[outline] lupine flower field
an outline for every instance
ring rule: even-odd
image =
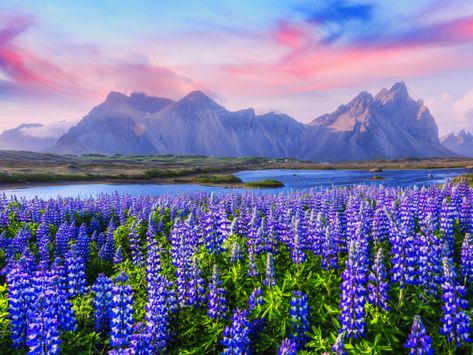
[[[20,200],[0,196],[0,353],[5,354],[258,354],[370,354],[374,353],[449,354],[470,354],[473,350],[471,343],[471,305],[473,301],[473,224],[473,189],[464,183],[425,188],[391,188],[364,186],[303,191],[277,195],[231,193],[216,195],[205,194],[131,197],[124,195],[105,195],[88,199],[69,198]]]

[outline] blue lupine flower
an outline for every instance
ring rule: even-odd
[[[346,355],[347,353],[345,349],[344,340],[345,336],[345,332],[340,332],[338,335],[334,344],[332,347],[332,352],[336,355]]]
[[[109,331],[110,327],[110,318],[112,295],[112,280],[103,274],[99,274],[94,285],[92,286],[92,290],[94,294],[93,302],[92,302],[94,309],[94,317],[95,331],[100,334],[107,335]]]
[[[247,273],[249,277],[257,277],[259,276],[259,272],[257,268],[255,257],[255,253],[253,249],[253,248],[250,247],[248,251],[248,258],[249,260],[248,271]]]
[[[293,325],[293,331],[291,335],[291,339],[294,340],[297,345],[298,349],[302,349],[305,345],[308,339],[306,332],[310,331],[309,320],[309,313],[308,296],[300,291],[294,291],[293,296],[290,301],[290,309],[291,321]]]
[[[446,199],[444,199],[441,206],[440,215],[440,231],[442,234],[443,239],[447,241],[448,245],[448,256],[453,255],[454,247],[454,231],[455,213],[453,204]]]
[[[187,306],[200,306],[204,304],[205,300],[205,293],[206,289],[205,286],[205,282],[201,275],[202,273],[196,256],[192,256],[191,267],[190,279],[187,281],[188,285],[187,290],[188,291],[187,296]]]
[[[419,315],[416,315],[413,322],[408,338],[405,344],[405,348],[410,349],[409,351],[410,355],[423,354],[429,355],[434,353],[432,346],[432,339],[427,333],[426,329]]]
[[[28,320],[27,316],[34,299],[34,293],[31,286],[31,282],[29,274],[25,273],[20,267],[13,267],[7,275],[8,293],[8,310],[11,327],[10,335],[12,342],[13,348],[20,348],[24,346],[26,341],[26,335]]]
[[[242,249],[239,243],[238,242],[234,242],[232,245],[231,250],[230,262],[233,264],[243,259]]]
[[[65,254],[68,249],[69,242],[72,238],[70,227],[67,223],[64,223],[59,226],[59,228],[56,233],[55,238],[55,257],[58,258],[63,258]]]
[[[266,279],[262,283],[268,286],[275,286],[276,284],[275,272],[274,265],[274,259],[272,254],[271,253],[267,253],[266,272]]]
[[[467,285],[473,280],[473,240],[468,232],[465,236],[462,246],[461,253],[461,267],[462,275],[464,278],[464,284]]]
[[[231,325],[225,327],[223,334],[224,337],[221,343],[224,347],[222,354],[229,354],[233,355],[238,354],[249,354],[251,349],[250,334],[250,325],[247,318],[249,313],[245,310],[236,309],[233,313],[231,321]]]
[[[128,237],[130,245],[131,257],[131,259],[134,265],[138,266],[142,266],[144,263],[143,253],[141,247],[141,243],[140,236],[137,231],[135,222],[133,222]]]
[[[386,280],[387,275],[384,266],[383,250],[379,248],[376,254],[372,269],[369,275],[368,280],[368,299],[371,304],[384,310],[388,311],[389,308],[387,304],[388,300],[388,292],[389,286]]]
[[[262,296],[262,292],[261,288],[258,287],[253,290],[248,299],[249,311],[251,311],[255,309],[257,307],[264,304],[264,300]]]
[[[40,355],[47,354],[59,354],[60,347],[59,328],[57,313],[57,307],[54,301],[57,299],[55,291],[51,290],[44,290],[35,296],[36,299],[33,305],[33,310],[29,314],[29,322],[27,332],[26,346],[28,347],[28,354],[36,354]]]
[[[124,260],[123,251],[121,245],[116,249],[113,259],[113,263],[116,265],[122,263]]]
[[[66,268],[62,264],[61,259],[56,259],[51,270],[52,274],[52,281],[55,287],[57,292],[55,294],[56,298],[55,303],[57,305],[58,319],[58,326],[61,331],[76,331],[77,323],[74,311],[71,303],[69,299],[69,294],[66,287],[68,279],[67,277]]]
[[[226,293],[216,265],[214,265],[211,283],[209,284],[208,303],[208,316],[213,319],[219,319],[224,318],[228,310],[227,301],[225,297]]]
[[[454,343],[458,346],[463,342],[470,342],[470,319],[468,315],[465,311],[468,307],[468,301],[464,298],[466,295],[466,290],[464,286],[456,286],[455,279],[456,278],[454,269],[448,257],[443,258],[444,279],[442,286],[443,293],[442,300],[444,303],[442,307],[443,311],[443,315],[441,319],[442,325],[440,332],[442,335],[446,336],[449,342]]]
[[[169,317],[170,305],[168,301],[169,296],[168,283],[164,276],[160,274],[161,269],[159,249],[156,245],[152,245],[149,250],[147,260],[148,301],[146,305],[146,332],[149,346],[153,353],[159,353],[165,350],[169,336]]]
[[[127,275],[123,273],[116,278],[115,283],[112,287],[112,296],[110,322],[110,345],[114,348],[124,348],[129,347],[134,323],[133,317],[134,313],[133,306],[133,291],[130,285],[123,284],[127,281]]]
[[[280,347],[278,350],[278,355],[297,355],[297,345],[293,339],[284,339],[281,343]]]
[[[152,342],[152,335],[148,331],[146,326],[142,323],[137,323],[134,328],[133,335],[131,336],[130,345],[129,349],[127,348],[131,354],[136,355],[148,355],[152,354],[159,353],[159,351],[153,353]]]
[[[111,220],[109,224],[105,241],[102,247],[99,251],[99,256],[103,259],[108,261],[112,261],[115,251],[115,243],[114,232],[116,228],[115,223],[114,225],[113,220]]]
[[[294,225],[294,232],[293,239],[291,245],[291,258],[292,260],[295,264],[299,264],[303,263],[306,259],[306,255],[303,249],[301,238],[301,236],[300,219],[296,219]]]
[[[77,244],[78,250],[80,255],[84,261],[85,264],[87,264],[89,260],[90,254],[90,239],[87,233],[87,228],[85,224],[86,223],[82,223],[79,229]]]
[[[66,260],[65,267],[66,265],[67,274],[68,292],[70,297],[75,297],[81,295],[85,293],[87,284],[86,281],[85,266],[83,258],[80,255],[76,244],[71,246],[71,249],[67,252],[66,256]]]
[[[357,338],[364,335],[366,330],[364,316],[365,318],[366,289],[365,291],[366,275],[363,269],[359,264],[362,259],[360,246],[359,242],[352,240],[350,244],[348,257],[345,270],[342,274],[341,297],[340,302],[341,314],[340,316],[341,330],[346,332],[347,338]]]

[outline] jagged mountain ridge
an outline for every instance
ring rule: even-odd
[[[455,155],[440,144],[435,120],[422,102],[411,99],[404,83],[396,83],[392,88],[381,90],[375,97],[364,91],[346,105],[342,105],[333,113],[320,116],[309,124],[303,124],[284,114],[270,113],[257,116],[252,108],[233,112],[220,105],[200,91],[194,91],[177,101],[153,97],[135,93],[128,96],[114,92],[110,93],[104,103],[94,108],[80,123],[59,139],[52,151],[60,153],[149,154],[180,154],[234,157],[242,156],[285,157],[321,161],[383,159],[407,157],[441,157]]]
[[[443,145],[450,150],[457,154],[461,156],[469,157],[473,157],[473,135],[469,132],[464,130],[460,130],[460,131],[457,135],[453,132],[444,136],[440,140],[442,145]]]
[[[313,120],[309,125],[313,128],[307,146],[302,155],[308,159],[345,160],[363,160],[414,157],[421,158],[453,155],[449,150],[439,144],[438,129],[434,119],[427,107],[422,102],[411,99],[404,83],[397,83],[390,89],[382,89],[375,97],[365,91],[361,93],[346,105],[342,105],[332,113],[323,115]]]

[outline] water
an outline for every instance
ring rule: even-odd
[[[365,170],[281,170],[258,170],[244,171],[234,174],[244,182],[265,179],[274,179],[283,182],[286,187],[277,189],[262,189],[257,191],[265,193],[277,193],[317,187],[344,186],[360,184],[381,184],[387,186],[400,186],[404,187],[417,185],[422,186],[443,183],[452,177],[468,172],[464,169],[438,169],[406,170],[387,170],[381,173],[371,173]],[[159,195],[168,193],[183,194],[198,192],[226,192],[233,191],[237,192],[256,191],[245,189],[231,189],[220,187],[213,187],[190,184],[174,184],[170,185],[154,184],[75,184],[47,186],[36,186],[14,189],[0,189],[0,193],[4,193],[9,196],[15,195],[19,197],[32,198],[36,196],[42,198],[54,198],[58,196],[69,197],[84,197],[95,196],[102,193],[112,193],[116,192],[133,195]],[[374,175],[382,176],[385,180],[369,180]]]

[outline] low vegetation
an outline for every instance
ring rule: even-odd
[[[242,182],[241,179],[233,175],[206,175],[204,176],[199,176],[194,180],[197,182],[203,184],[219,185],[226,184],[239,184]]]
[[[243,184],[245,187],[250,188],[277,188],[284,187],[283,183],[277,180],[259,180],[257,181],[247,182]]]

